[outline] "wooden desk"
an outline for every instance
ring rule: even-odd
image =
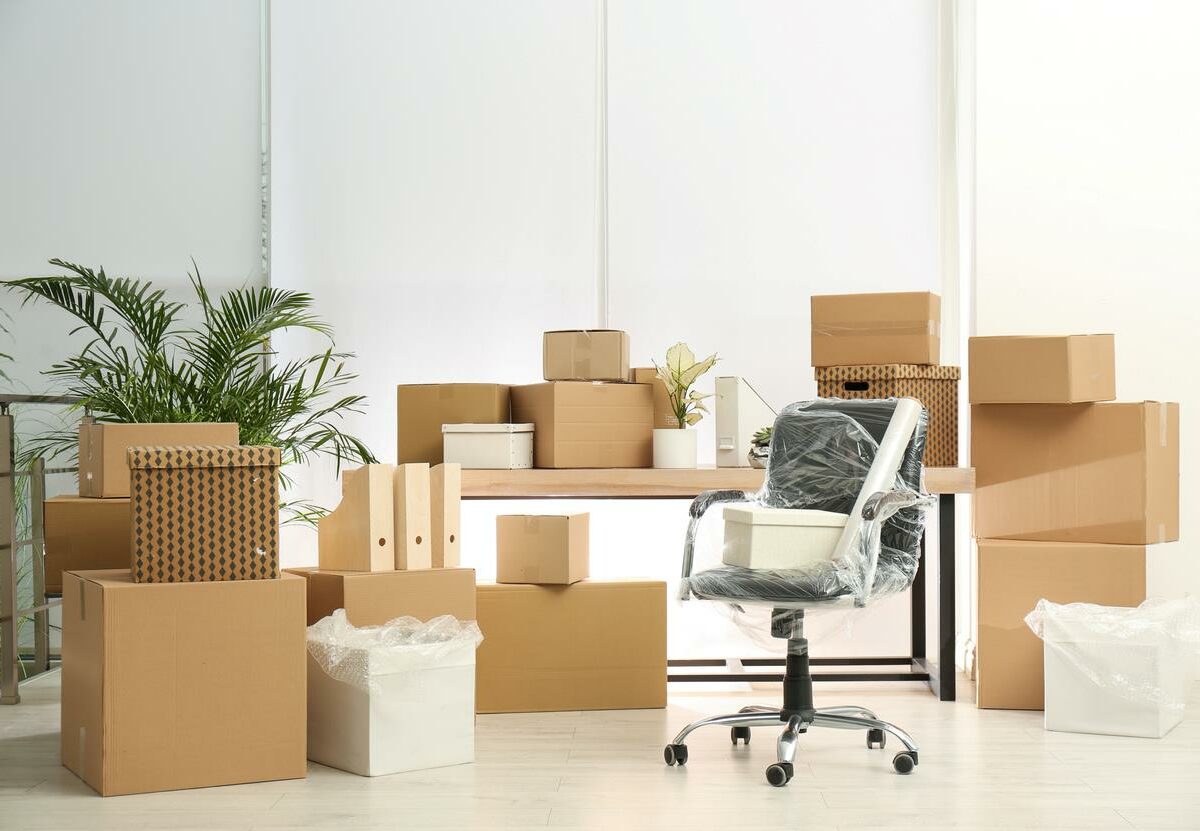
[[[939,553],[937,575],[936,662],[927,655],[926,597],[927,571],[923,555],[911,590],[911,655],[875,658],[811,658],[813,666],[904,666],[908,669],[885,672],[813,672],[814,680],[924,681],[945,702],[955,698],[955,496],[974,492],[974,468],[925,468],[923,481],[926,492],[938,495]],[[762,487],[764,471],[748,468],[704,468],[680,470],[641,468],[637,469],[570,469],[462,470],[462,495],[464,499],[532,499],[549,498],[616,499],[691,498],[706,490],[727,489],[755,491]],[[676,681],[770,681],[782,679],[781,673],[691,673],[672,673],[669,678]],[[671,668],[724,666],[724,659],[669,660]],[[763,658],[742,660],[746,667],[782,667],[783,660]]]

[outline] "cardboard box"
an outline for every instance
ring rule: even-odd
[[[393,514],[393,465],[371,464],[354,469],[345,469],[342,474],[342,497],[338,507],[318,521],[318,552],[320,568],[328,570],[367,571],[386,571],[395,568],[395,524]]]
[[[455,463],[446,463],[433,467],[430,473],[430,490],[431,494],[430,509],[431,518],[430,537],[432,547],[430,566],[437,568],[447,568],[458,567],[460,563],[461,531],[461,466]]]
[[[813,367],[891,364],[938,364],[940,360],[940,296],[929,292],[901,292],[868,294],[818,295],[811,298],[811,353]]]
[[[1173,403],[1140,402],[1066,405],[1040,404],[972,405],[972,463],[976,470],[974,524],[976,537],[1127,544],[1145,544],[1177,540],[1179,535],[1179,406]]]
[[[279,496],[280,448],[268,446],[208,446],[200,447],[132,447],[128,452],[131,481],[131,549],[133,581],[140,583],[271,579],[278,578]]]
[[[442,425],[466,423],[504,423],[509,421],[509,386],[500,384],[480,383],[452,383],[446,384],[399,385],[397,389],[397,463],[423,462],[433,465],[443,463],[443,448]]]
[[[628,581],[613,582],[585,581],[564,587],[500,584],[478,585],[478,622],[484,637],[477,654],[476,679],[476,709],[481,713],[657,708],[666,706],[666,585],[663,581]]]
[[[475,571],[468,568],[449,568],[378,572],[333,572],[316,569],[289,569],[285,571],[306,578],[308,588],[307,611],[307,624],[311,625],[339,608],[344,608],[350,623],[358,627],[381,625],[399,616],[412,616],[424,621],[440,615],[450,615],[460,620],[476,620]]]
[[[561,330],[544,332],[543,340],[544,379],[550,381],[564,380],[625,382],[629,380],[629,336],[621,330]]]
[[[1145,599],[1145,546],[1017,541],[980,539],[978,543],[978,633],[976,660],[978,707],[985,708],[1041,710],[1044,700],[1043,644],[1024,622],[1024,618],[1042,597],[1057,603],[1085,602],[1104,605],[1135,606]]]
[[[68,571],[129,568],[130,563],[130,498],[93,499],[75,496],[58,496],[44,501],[45,585],[47,594],[62,594],[63,572]]]
[[[906,364],[877,365],[822,367],[815,370],[819,396],[823,398],[876,399],[895,397],[911,397],[920,401],[929,415],[923,465],[931,467],[958,467],[958,392],[960,373],[959,367]]]
[[[443,424],[443,437],[444,457],[447,463],[459,464],[462,469],[527,469],[533,467],[533,444],[534,424]]]
[[[71,572],[64,576],[61,725],[61,757],[64,765],[104,796],[305,777],[306,746],[304,583],[290,574],[276,580],[147,585],[133,583],[128,570]]]
[[[475,644],[470,642],[424,654],[410,647],[393,650],[374,650],[347,646],[339,660],[366,668],[370,675],[356,683],[330,676],[310,652],[308,659],[308,759],[363,776],[375,776],[468,763],[474,760],[474,728]]]
[[[534,423],[534,466],[540,468],[631,468],[651,466],[653,447],[653,408],[651,387],[643,384],[611,384],[580,382],[550,382],[511,388],[514,421]]]
[[[679,429],[679,422],[673,411],[665,383],[657,376],[657,370],[653,367],[648,368],[636,368],[632,370],[632,378],[635,383],[651,385],[653,392],[653,428],[658,429]]]
[[[589,516],[586,512],[568,515],[502,515],[496,517],[497,545],[497,583],[558,584],[572,584],[588,577],[589,563]]]
[[[83,422],[79,429],[79,496],[94,498],[129,497],[131,492],[127,453],[131,446],[182,446],[239,445],[239,425],[235,423],[140,423],[128,424]]]
[[[424,463],[408,463],[397,465],[394,470],[393,491],[394,495],[395,547],[394,567],[399,570],[429,568],[432,563],[431,481],[430,466]]]
[[[1075,403],[1115,400],[1115,351],[1113,334],[1036,337],[1019,336],[975,337],[969,338],[969,399],[971,403]]]

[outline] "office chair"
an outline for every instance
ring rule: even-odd
[[[909,775],[918,763],[918,744],[904,731],[861,706],[815,708],[804,627],[804,611],[841,605],[862,606],[878,596],[901,591],[911,584],[918,568],[924,512],[934,499],[920,493],[921,462],[928,416],[915,399],[861,400],[822,399],[789,405],[775,420],[763,490],[753,495],[734,490],[705,491],[692,502],[683,566],[682,597],[724,602],[740,612],[750,605],[771,607],[771,636],[788,640],[782,708],[749,706],[736,713],[705,718],[688,725],[663,750],[667,765],[687,764],[686,737],[705,726],[729,726],[733,743],[749,744],[751,726],[785,725],[777,743],[778,761],[767,768],[766,779],[777,788],[790,782],[799,737],[812,726],[865,731],[867,748],[884,748],[888,732],[905,747],[892,759],[895,772]],[[716,504],[750,500],[769,507],[833,511],[849,515],[831,560],[797,571],[752,569],[726,565],[692,574],[695,538],[701,517]]]

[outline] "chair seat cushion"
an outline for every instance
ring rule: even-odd
[[[846,586],[831,562],[799,571],[777,571],[759,570],[727,565],[702,571],[688,578],[688,586],[694,596],[701,599],[731,601],[748,604],[785,606],[799,604],[828,602],[851,594],[850,589]]]

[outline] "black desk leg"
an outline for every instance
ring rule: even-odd
[[[914,663],[922,663],[926,656],[926,575],[927,571],[925,535],[922,535],[920,543],[920,557],[917,570],[910,589],[911,613],[911,653]]]
[[[939,494],[939,565],[937,578],[938,608],[937,646],[938,652],[938,696],[941,701],[954,701],[956,696],[955,630],[956,624],[956,583],[955,568],[956,563],[955,494]]]

